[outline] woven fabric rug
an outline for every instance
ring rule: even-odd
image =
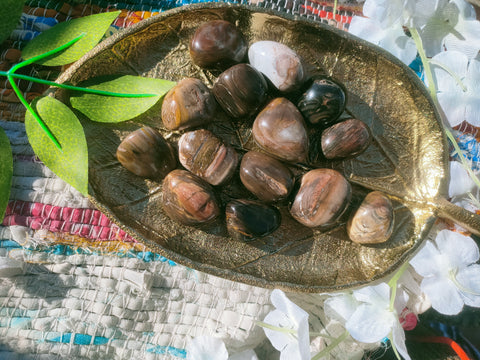
[[[181,359],[186,357],[185,345],[190,339],[199,335],[211,335],[222,339],[231,353],[254,347],[260,359],[275,359],[279,354],[270,347],[261,327],[255,324],[272,309],[268,290],[222,279],[189,269],[153,252],[126,234],[91,205],[88,200],[54,174],[36,158],[28,142],[23,121],[25,111],[6,81],[0,84],[0,125],[6,132],[11,142],[14,158],[14,173],[9,204],[0,231],[0,359]],[[165,10],[197,1],[177,0],[74,1],[27,0],[20,23],[0,49],[0,69],[6,70],[19,61],[22,49],[28,41],[43,31],[62,21],[114,9],[123,11],[109,31],[113,33]],[[325,22],[333,16],[331,4],[325,2],[269,0],[256,5],[295,13]],[[346,29],[352,15],[361,8],[356,4],[339,6],[336,16],[339,28]],[[28,100],[40,95],[46,87],[21,81],[19,85]],[[25,69],[27,73],[55,80],[61,69],[44,69],[38,66]],[[322,322],[317,298],[307,296],[302,300],[304,308],[311,310],[312,318]],[[359,354],[364,352],[359,346],[349,343],[336,351],[342,359],[354,350]]]
[[[272,348],[261,327],[257,325],[273,307],[270,302],[271,291],[219,278],[187,268],[153,252],[121,230],[72,187],[60,179],[36,158],[26,136],[23,122],[25,111],[6,81],[0,82],[0,123],[10,140],[14,157],[14,174],[9,203],[0,231],[0,359],[185,359],[188,340],[200,335],[212,335],[224,341],[230,353],[253,348],[261,360],[278,359],[278,352]],[[202,1],[194,0],[126,0],[119,2],[104,0],[27,0],[20,23],[0,48],[0,70],[7,70],[21,59],[21,50],[30,39],[60,22],[113,9],[122,10],[121,14],[109,30],[111,34],[168,9]],[[340,1],[336,15],[331,2],[302,0],[267,0],[251,2],[256,6],[272,8],[325,22],[334,17],[339,28],[346,31],[353,15],[361,13],[361,5],[355,1]],[[341,329],[327,326],[322,307],[322,298],[315,294],[288,294],[293,301],[308,312],[310,323],[325,329],[333,338]],[[462,124],[456,129],[460,148],[471,158],[474,169],[480,168],[480,148],[477,129]],[[341,359],[361,358],[366,348],[347,340],[332,353],[332,358]],[[27,74],[55,80],[62,69],[33,66],[23,69]],[[45,86],[22,81],[18,84],[29,100],[46,90]],[[430,359],[456,359],[448,349],[436,345],[428,349]],[[376,343],[368,356],[379,359],[385,348]],[[425,346],[412,351],[419,356],[425,353]]]

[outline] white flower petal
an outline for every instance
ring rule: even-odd
[[[264,328],[265,333],[274,347],[282,352],[296,352],[297,356],[294,358],[301,359],[309,359],[310,355],[309,348],[310,344],[308,318],[308,313],[289,300],[283,291],[276,289],[271,292],[271,300],[276,309],[268,314],[265,318],[264,322],[271,324],[278,327],[283,327],[296,330],[297,334],[288,334]]]
[[[234,354],[229,357],[228,360],[258,360],[258,358],[255,352],[251,349],[248,349],[239,353]]]
[[[470,92],[465,98],[465,120],[471,124],[475,126],[480,127],[480,90],[476,90],[476,93]],[[480,73],[478,76],[480,77]]]
[[[303,356],[300,351],[298,343],[289,343],[281,352],[280,356],[280,360],[290,360],[294,359],[303,360],[310,360],[310,354],[306,357]]]
[[[267,328],[263,328],[264,332],[274,348],[281,351],[291,342],[296,342],[295,337],[290,333],[273,330]],[[287,315],[278,309],[274,309],[274,310],[267,314],[265,318],[264,317],[264,322],[273,326],[287,329],[296,330],[295,324],[289,319]]]
[[[440,231],[437,236],[435,241],[438,249],[441,253],[447,256],[449,260],[451,268],[457,268],[461,269],[479,260],[480,258],[480,254],[479,249],[475,241],[471,238],[463,235],[457,232],[450,231],[445,229]]]
[[[402,328],[399,323],[398,325],[393,327],[392,332],[392,339],[391,339],[396,348],[398,352],[405,360],[409,360],[411,359],[408,353],[405,343],[405,334],[403,328]]]
[[[383,307],[388,307],[390,302],[390,287],[385,283],[381,283],[373,286],[369,286],[357,289],[353,291],[353,296],[359,301],[360,301]]]
[[[474,182],[465,168],[460,162],[456,161],[450,161],[450,175],[449,192],[448,190],[449,197],[453,197],[465,194],[470,191],[476,186]]]
[[[423,278],[421,285],[421,289],[426,293],[430,300],[434,309],[440,313],[447,315],[457,315],[463,308],[464,302],[455,285],[450,280],[443,278]]]
[[[465,109],[464,96],[463,92],[457,91],[450,92],[443,92],[436,94],[441,107],[451,126],[454,127],[462,123],[466,118],[465,113]]]
[[[447,35],[444,39],[445,46],[447,50],[451,50],[458,51],[463,53],[470,59],[476,57],[480,48],[480,22],[475,20],[469,20],[465,21],[460,21],[455,28],[455,32]]]
[[[426,241],[422,247],[414,257],[410,261],[410,263],[418,274],[424,277],[436,276],[439,271],[437,264],[431,260],[440,256],[439,251],[431,241]]]
[[[228,353],[224,343],[221,339],[216,338],[209,336],[198,336],[193,339],[187,344],[186,349],[187,355],[186,360],[228,360]]]
[[[470,60],[467,71],[466,75],[466,79],[464,81],[465,85],[467,86],[468,90],[472,95],[477,94],[477,96],[479,91],[480,93],[480,61],[473,59],[475,60]]]
[[[439,21],[435,19],[430,19],[426,24],[420,31],[420,35],[422,39],[425,53],[429,57],[433,57],[443,51],[443,41],[444,37],[448,34],[448,30],[445,28],[444,23]]]
[[[348,320],[355,311],[359,304],[357,300],[350,294],[343,293],[345,294],[333,295],[326,299],[324,303],[324,311],[326,316],[331,319],[336,320],[343,324]]]
[[[459,14],[463,19],[468,20],[472,20],[476,19],[476,15],[475,8],[464,0],[451,0],[451,2],[455,3],[459,10]]]
[[[378,342],[388,336],[396,320],[394,314],[385,309],[381,309],[374,305],[362,303],[346,323],[346,328],[354,339],[361,342],[368,343],[373,343]]]
[[[350,33],[359,37],[374,44],[378,44],[381,39],[382,39],[384,31],[381,27],[379,23],[371,19],[358,16],[353,17],[349,27],[349,33]]]
[[[397,288],[396,297],[395,295],[394,303],[394,307],[398,314],[400,314],[405,308],[409,299],[409,295],[401,288]]]
[[[416,46],[413,40],[409,37],[404,34],[403,29],[400,25],[397,27],[392,26],[389,30],[385,32],[385,37],[379,42],[379,46],[380,46],[398,58],[403,62],[408,65],[412,63],[415,58],[417,54]]]
[[[460,293],[464,300],[465,304],[471,306],[476,307],[480,307],[480,264],[473,264],[464,269],[460,270],[456,276],[456,280],[461,284],[462,288],[460,289]]]
[[[468,57],[463,53],[456,51],[444,51],[434,56],[432,60],[443,65],[453,73],[457,75],[460,79],[464,79],[466,77],[468,66]],[[433,64],[432,67],[434,73],[437,89],[440,92],[450,92],[455,89],[455,91],[461,91],[460,87],[450,73],[445,70],[441,67]]]
[[[274,306],[279,310],[284,313],[293,321],[298,324],[301,318],[308,318],[308,313],[288,299],[284,292],[278,289],[274,289],[271,294],[271,301]]]

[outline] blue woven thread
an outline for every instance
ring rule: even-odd
[[[459,134],[456,138],[459,147],[462,151],[463,155],[471,164],[472,170],[477,171],[475,170],[480,170],[480,144],[472,134]],[[455,153],[451,156],[456,159],[460,159],[460,154]]]

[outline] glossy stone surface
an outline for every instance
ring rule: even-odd
[[[373,244],[386,242],[392,234],[394,225],[394,213],[392,204],[389,198],[379,191],[373,191],[367,195],[358,209],[350,218],[347,224],[347,232],[350,239],[354,242],[362,244]]]
[[[210,90],[201,80],[193,78],[184,78],[167,93],[163,101],[161,112],[162,121],[165,127],[170,130],[180,130],[200,125],[208,122],[213,119],[217,105],[214,97]]]
[[[272,202],[284,199],[289,195],[293,187],[294,179],[292,172],[280,161],[272,157],[262,153],[254,151],[249,151],[243,157],[240,166],[240,178],[244,186],[261,200],[267,202]]]
[[[227,228],[230,235],[237,240],[246,241],[252,240],[270,234],[278,228],[281,222],[281,216],[279,210],[276,208],[256,201],[248,200],[233,200],[226,205],[226,216]]]
[[[302,95],[297,104],[299,109],[307,121],[314,125],[317,125],[327,127],[334,123],[343,112],[345,108],[346,100],[346,96],[342,87],[337,83],[332,80],[324,78],[314,79],[312,84]]]
[[[220,213],[216,198],[210,185],[195,175],[185,170],[177,169],[169,173],[165,178],[162,185],[163,208],[167,215],[173,220],[185,225],[195,225],[209,222],[215,219]]]
[[[189,50],[192,60],[195,64],[203,68],[209,68],[219,66],[225,68],[229,66],[242,61],[245,57],[247,52],[248,46],[243,34],[239,31],[235,25],[227,21],[221,20],[215,20],[203,24],[197,28],[190,42]]]
[[[314,169],[304,174],[301,180],[301,184],[290,210],[291,215],[299,222],[304,225],[310,227],[329,226],[338,220],[346,210],[351,199],[352,189],[350,184],[343,175],[336,171],[331,169]]]
[[[257,116],[252,127],[252,132],[255,142],[263,149],[274,156],[289,162],[305,162],[308,154],[308,137],[305,123],[301,114],[295,106],[295,105],[285,98],[276,98],[269,103]]]
[[[265,101],[267,96],[268,85],[263,75],[248,64],[240,64],[232,66],[219,75],[212,89],[212,91],[217,101],[227,114],[235,118],[251,115],[256,112]]]
[[[358,155],[367,149],[371,141],[371,133],[366,124],[359,120],[355,119],[347,119],[328,128],[322,133],[321,144],[323,154],[328,159],[344,158]]]
[[[161,179],[176,167],[177,163],[174,151],[159,132],[151,127],[145,126],[131,133],[121,142],[116,151],[116,156],[119,162],[127,169],[138,176],[154,179]]]
[[[209,131],[204,129],[200,129],[183,134],[178,141],[179,155],[180,162],[185,168],[209,183],[213,185],[218,185],[229,179],[235,171],[238,163],[238,154],[231,146],[224,144],[222,140]]]
[[[248,55],[249,63],[268,78],[277,89],[282,92],[289,92],[297,89],[303,84],[306,79],[306,74],[301,60],[297,53],[287,46],[281,43],[273,41],[259,41],[252,44],[248,51]]]

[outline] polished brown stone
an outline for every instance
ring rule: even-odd
[[[219,66],[225,68],[234,64],[242,61],[246,56],[248,45],[243,35],[234,24],[223,20],[214,20],[203,24],[197,28],[190,42],[189,51],[193,62],[197,65],[203,68],[209,68]]]
[[[219,215],[220,211],[213,190],[210,185],[195,175],[185,170],[176,169],[169,173],[165,178],[162,185],[163,208],[167,215],[173,220],[185,225],[192,225],[206,223],[212,221]]]
[[[386,242],[393,232],[394,220],[394,212],[390,199],[382,193],[378,191],[373,191],[368,194],[363,201],[358,209],[350,218],[347,225],[347,232],[351,240],[357,243],[364,244],[373,244]]]
[[[332,169],[316,169],[308,172],[303,175],[300,186],[290,210],[291,215],[299,222],[304,225],[310,227],[314,227],[327,226],[332,224],[340,218],[347,208],[351,198],[352,192],[351,186],[342,174]]]
[[[162,104],[161,115],[164,126],[170,130],[180,130],[196,126],[207,123],[213,119],[217,105],[214,97],[210,90],[201,80],[193,78],[186,78],[181,81],[166,94]]]
[[[346,102],[346,96],[342,87],[336,82],[327,78],[319,78],[314,80],[311,86],[306,90],[297,103],[299,109],[307,121],[314,125],[325,127],[329,126],[335,122],[344,111]]]
[[[269,103],[257,116],[252,127],[252,132],[255,142],[264,150],[276,157],[291,162],[305,162],[308,154],[308,137],[305,123],[301,114],[295,106],[295,105],[285,98],[276,98]]]
[[[249,151],[243,157],[240,166],[240,178],[244,186],[261,200],[268,202],[272,202],[284,199],[289,195],[293,187],[294,181],[293,174],[283,163],[276,159],[263,153],[253,151]]]
[[[267,96],[268,85],[263,75],[251,66],[247,64],[238,64],[229,68],[219,75],[212,89],[212,91],[217,101],[227,114],[235,118],[240,118],[254,114],[266,100]]]
[[[161,179],[176,167],[177,163],[175,154],[172,148],[158,131],[148,126],[144,126],[128,135],[120,144],[116,151],[116,157],[123,167],[135,174],[142,177],[154,179]]]
[[[321,145],[324,156],[329,159],[343,158],[357,156],[367,149],[371,141],[371,133],[366,124],[359,120],[355,119],[347,119],[328,128],[322,133]]]
[[[185,168],[209,183],[213,185],[218,185],[229,179],[235,171],[238,163],[238,154],[231,146],[227,145],[220,139],[208,130],[202,129],[189,132],[182,135],[178,142],[180,162]]]
[[[268,235],[274,231],[280,226],[281,220],[281,216],[279,210],[272,206],[267,205],[257,201],[247,200],[240,199],[242,200],[234,200],[228,203],[226,207],[226,221],[229,234],[235,239],[243,241],[247,241]]]

